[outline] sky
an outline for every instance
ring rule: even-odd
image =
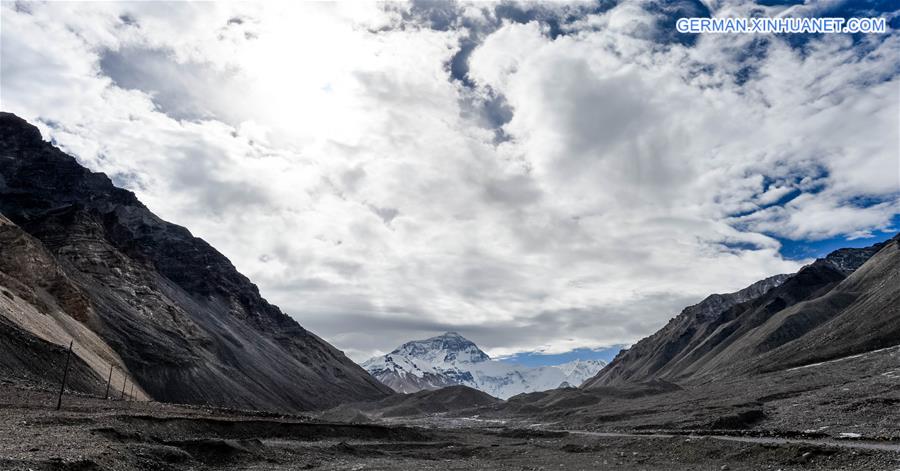
[[[550,365],[557,365],[577,360],[601,360],[608,363],[614,358],[625,345],[612,345],[614,346],[595,348],[580,348],[561,353],[544,353],[539,351],[521,352],[512,355],[495,358],[498,360],[510,363],[532,367]]]
[[[548,362],[612,350],[651,334],[684,308],[712,293],[732,292],[770,275],[792,272],[836,247],[871,244],[896,234],[900,225],[900,35],[686,35],[675,32],[676,18],[696,16],[884,16],[895,29],[900,23],[892,2],[749,2],[726,0],[653,0],[558,3],[483,2],[335,3],[32,3],[5,1],[0,6],[0,107],[38,125],[45,138],[134,193],[154,212],[211,243],[257,284],[266,298],[358,362],[407,342],[457,330],[492,356]]]

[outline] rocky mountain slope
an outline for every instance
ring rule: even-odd
[[[0,369],[7,380],[46,386],[57,382],[62,371],[69,340],[78,339],[77,355],[68,382],[76,389],[87,392],[98,393],[111,364],[114,368],[115,384],[120,386],[125,380],[121,372],[127,370],[118,355],[82,321],[88,320],[91,305],[85,294],[70,280],[56,260],[38,241],[0,214],[0,313]],[[144,395],[139,387],[137,396]]]
[[[585,383],[586,389],[661,379],[680,383],[706,381],[733,375],[744,375],[778,370],[900,344],[900,242],[896,238],[867,248],[838,250],[789,276],[781,275],[757,283],[741,291],[727,295],[713,295],[697,305],[687,308],[658,332],[622,352],[595,377]]]
[[[600,360],[579,360],[559,365],[532,368],[493,360],[472,342],[454,332],[449,332],[442,335],[424,340],[408,342],[386,355],[373,358],[363,363],[363,367],[374,376],[397,392],[408,393],[457,385],[464,385],[503,399],[523,393],[580,385],[585,380],[591,377],[606,364]]]
[[[330,407],[342,402],[377,399],[391,392],[352,361],[261,297],[256,286],[237,271],[227,258],[184,228],[161,220],[140,203],[131,192],[115,187],[107,176],[84,169],[76,160],[43,140],[38,130],[13,114],[0,113],[0,211],[5,217],[0,220],[0,299],[0,346],[5,347],[0,357],[11,358],[7,349],[30,342],[35,345],[15,354],[41,356],[40,350],[74,341],[78,364],[89,365],[81,379],[88,384],[91,373],[104,383],[110,366],[135,381],[141,395],[162,401],[273,409],[309,409]],[[0,362],[2,375],[37,378],[52,377],[54,366],[12,360]]]

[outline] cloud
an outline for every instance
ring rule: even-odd
[[[111,78],[116,86],[129,90],[138,90],[150,95],[161,112],[175,119],[187,120],[217,119],[238,125],[242,120],[240,114],[235,114],[235,101],[245,106],[243,95],[232,93],[247,83],[241,83],[241,78],[235,70],[217,70],[209,64],[191,62],[179,63],[171,51],[130,47],[119,50],[106,50],[101,53],[99,64],[102,74]]]
[[[107,172],[164,218],[186,226],[227,255],[273,301],[304,325],[360,360],[411,339],[456,329],[495,355],[628,344],[656,330],[681,309],[711,293],[736,290],[766,276],[797,270],[801,262],[781,258],[779,239],[859,238],[888,228],[900,210],[897,35],[810,38],[798,44],[785,37],[676,35],[669,24],[676,15],[779,13],[785,9],[728,2],[640,2],[533,5],[528,3],[286,4],[28,4],[27,10],[3,3],[0,88],[4,108],[39,124],[46,136],[94,170]]]

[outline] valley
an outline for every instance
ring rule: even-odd
[[[108,469],[185,470],[285,470],[308,469],[335,470],[399,470],[442,469],[463,470],[492,469],[515,470],[583,470],[606,469],[637,470],[731,470],[896,469],[900,464],[900,442],[885,438],[837,439],[809,433],[807,437],[782,432],[689,430],[612,432],[554,429],[548,424],[535,424],[521,419],[497,420],[439,415],[378,423],[336,423],[311,415],[283,415],[235,410],[138,402],[106,401],[84,397],[67,397],[63,411],[55,414],[48,406],[56,399],[53,392],[0,385],[0,468],[11,470],[91,470]]]
[[[116,187],[105,174],[91,172],[40,136],[40,131],[16,116],[4,112],[0,116],[0,452],[0,469],[55,470],[503,469],[518,470],[581,469],[667,470],[672,469],[867,469],[895,471],[900,464],[900,234],[867,247],[837,249],[792,273],[770,276],[733,293],[713,294],[681,311],[659,330],[619,353],[609,364],[594,359],[530,368],[495,360],[456,331],[408,343],[359,365],[263,298],[257,287],[214,248],[185,229],[158,218],[130,192]]]

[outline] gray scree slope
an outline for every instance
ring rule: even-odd
[[[701,382],[737,375],[748,375],[784,369],[896,345],[900,334],[900,235],[891,240],[865,248],[840,249],[790,275],[779,275],[756,283],[736,293],[710,296],[699,304],[688,307],[659,331],[621,353],[583,387],[590,388],[630,384],[659,379],[681,383]]]
[[[20,321],[0,324],[8,346],[23,344],[9,340],[15,328],[18,337],[29,334],[45,339],[54,337],[25,314],[32,311],[54,316],[54,328],[77,333],[75,346],[98,364],[124,366],[146,395],[156,400],[253,408],[303,410],[331,407],[341,402],[380,399],[392,392],[337,350],[262,298],[256,286],[237,271],[227,258],[184,228],[159,219],[129,191],[115,187],[106,175],[85,170],[75,159],[43,140],[38,130],[15,115],[0,112],[0,211],[5,217],[1,228],[11,240],[24,240],[33,254],[14,262],[15,248],[7,243],[2,256],[8,262],[0,281],[5,291],[4,317]],[[27,368],[28,362],[19,362],[17,368]],[[95,375],[105,380],[105,370]]]

